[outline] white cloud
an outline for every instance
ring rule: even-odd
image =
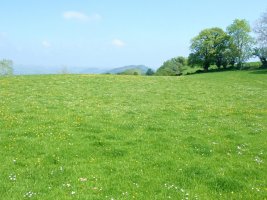
[[[113,39],[112,41],[112,45],[116,46],[117,47],[124,47],[126,45],[122,40],[118,39]]]
[[[64,12],[62,16],[63,16],[63,18],[67,20],[71,20],[84,21],[84,22],[87,21],[97,21],[101,19],[102,17],[98,14],[94,14],[89,16],[81,12],[73,11],[68,11]]]
[[[43,41],[42,42],[42,46],[45,48],[50,48],[51,47],[51,43],[45,40]]]

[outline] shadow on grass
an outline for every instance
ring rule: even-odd
[[[267,69],[265,68],[260,68],[260,69],[250,72],[252,74],[267,74]]]
[[[210,69],[207,71],[206,71],[202,69],[197,70],[194,72],[188,73],[184,75],[192,75],[206,73],[222,72],[231,71],[236,71],[240,70],[232,67],[228,67],[226,68],[214,69]]]
[[[267,74],[267,68],[263,68],[261,67],[259,68],[245,67],[241,69],[239,69],[232,67],[227,67],[229,68],[212,69],[207,70],[209,71],[205,71],[202,69],[197,70],[197,71],[185,74],[186,75],[192,75],[206,73],[222,72],[231,71],[252,71],[249,73],[254,74]]]

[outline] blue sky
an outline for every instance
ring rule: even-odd
[[[187,56],[189,52],[190,39],[198,34],[203,28],[220,27],[224,29],[236,18],[249,20],[251,26],[267,8],[267,0],[246,1],[238,0],[226,0],[222,1],[210,0],[195,1],[161,0],[67,0],[6,0],[1,2],[0,13],[0,59],[5,58],[13,60],[15,64],[49,66],[73,66],[86,67],[111,68],[134,64],[143,64],[157,69],[165,60],[177,56]]]

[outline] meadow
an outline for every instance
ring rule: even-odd
[[[14,199],[107,199],[111,200],[126,199],[267,199],[267,70],[256,70],[252,71],[233,71],[176,77],[96,75],[44,75],[0,77],[0,197],[5,200]]]

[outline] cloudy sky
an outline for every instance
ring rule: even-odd
[[[267,0],[246,1],[242,0],[204,0],[200,1],[192,0],[180,1],[174,0],[70,0],[3,0],[0,7],[0,59],[5,58],[14,60],[14,64],[52,66],[73,66],[107,68],[118,67],[133,64],[143,64],[155,68],[159,67],[165,60],[177,56],[187,56],[189,52],[190,39],[195,36],[203,29],[217,26],[224,29],[236,18],[248,20],[252,25],[261,14],[267,10]]]

